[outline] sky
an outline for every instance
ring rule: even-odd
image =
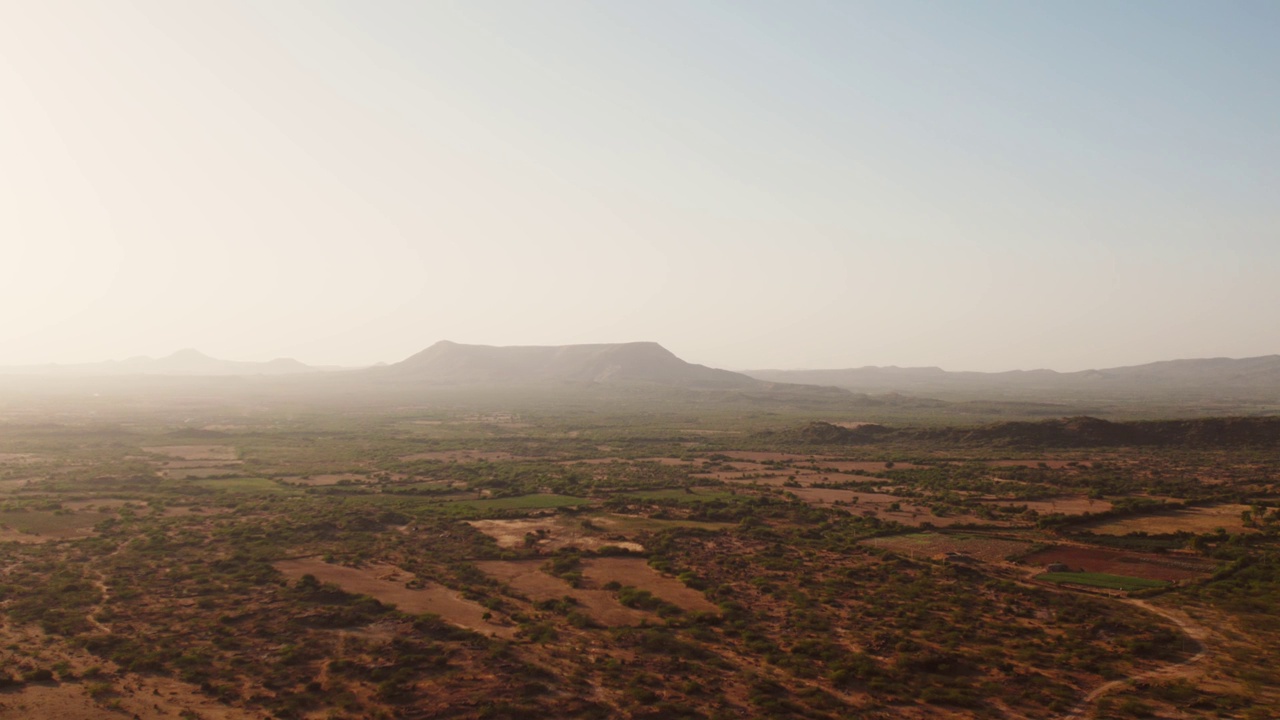
[[[398,361],[440,339],[506,346],[655,340],[688,361],[733,369],[938,366],[951,370],[1084,369],[1190,357],[1241,357],[1280,353],[1280,4],[1268,1],[839,2],[745,0],[304,2],[0,0],[0,365],[88,362],[196,348],[220,358],[353,365]]]

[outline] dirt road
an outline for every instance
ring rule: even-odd
[[[1060,720],[1083,720],[1092,716],[1099,698],[1131,683],[1154,680],[1162,681],[1193,676],[1199,672],[1197,665],[1206,658],[1209,652],[1206,642],[1213,633],[1181,611],[1159,607],[1141,599],[1117,597],[1116,599],[1158,615],[1178,625],[1184,634],[1195,644],[1196,653],[1186,660],[1143,673],[1107,682],[1092,690],[1068,713],[1062,716]]]

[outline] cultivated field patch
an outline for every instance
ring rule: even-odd
[[[239,477],[219,478],[195,479],[191,480],[191,484],[209,489],[232,492],[273,493],[286,492],[285,488],[273,480],[267,478]]]
[[[590,520],[607,531],[625,535],[642,532],[658,532],[672,528],[696,528],[713,531],[736,527],[736,523],[698,521],[678,519],[654,518],[638,515],[604,514],[591,516]]]
[[[696,503],[722,500],[726,501],[739,499],[744,496],[721,490],[717,488],[696,488],[683,488],[625,492],[618,493],[619,496],[644,500],[662,500],[675,501],[681,503]]]
[[[340,484],[361,483],[367,483],[372,482],[368,476],[351,473],[336,473],[334,474],[321,474],[302,476],[292,476],[279,478],[281,482],[292,485],[307,486],[331,486]]]
[[[536,547],[542,550],[552,551],[567,547],[576,547],[587,550],[594,550],[610,545],[638,552],[644,549],[640,544],[624,540],[610,540],[608,535],[584,526],[584,522],[596,523],[596,519],[568,518],[558,515],[549,517],[481,520],[474,520],[467,523],[494,539],[500,547],[507,548]]]
[[[38,542],[46,540],[60,540],[87,537],[94,535],[92,527],[106,518],[103,514],[94,512],[78,513],[71,512],[31,511],[23,511],[0,512],[0,528],[11,531],[5,535],[20,542]],[[35,540],[24,540],[10,536],[18,534],[36,538]]]
[[[557,464],[566,465],[591,465],[625,463],[654,463],[667,466],[687,466],[694,465],[695,461],[669,457],[651,457],[628,459],[617,457],[603,457],[561,461]]]
[[[573,588],[565,581],[542,571],[543,560],[526,561],[484,561],[475,563],[478,568],[533,601],[559,600],[570,596],[593,620],[608,626],[634,625],[655,620],[655,615],[644,611],[623,606],[611,592],[584,581],[583,587]]]
[[[1101,548],[1062,545],[1033,553],[1021,559],[1024,564],[1035,566],[1065,565],[1070,571],[1119,575],[1155,580],[1174,581],[1201,578],[1213,572],[1217,565],[1211,561],[1197,556],[1170,553],[1166,554],[1131,552]]]
[[[163,477],[174,479],[197,479],[214,478],[238,474],[239,470],[239,463],[232,463],[209,466],[203,465],[199,467],[179,468],[165,467],[158,472]]]
[[[664,575],[648,565],[644,558],[604,557],[583,560],[583,577],[589,583],[600,585],[615,582],[648,591],[659,598],[689,611],[715,612],[719,608],[708,600],[702,592],[692,589],[676,579]]]
[[[1024,506],[1029,510],[1034,510],[1041,514],[1049,514],[1058,513],[1066,515],[1082,515],[1086,513],[1098,513],[1111,510],[1113,506],[1110,501],[1099,499],[1093,499],[1083,495],[1040,500],[979,500],[980,503],[998,507],[1020,507]]]
[[[1241,513],[1251,509],[1245,504],[1223,504],[1211,506],[1185,508],[1148,515],[1139,515],[1114,519],[1081,527],[1096,534],[1117,536],[1140,532],[1152,535],[1185,532],[1198,534],[1213,533],[1220,529],[1232,534],[1255,531],[1244,525]]]
[[[1035,579],[1060,584],[1071,584],[1129,591],[1168,586],[1168,581],[1102,573],[1073,572],[1051,572],[1037,575]]]
[[[236,447],[225,445],[174,445],[172,446],[147,446],[140,449],[150,453],[180,460],[193,461],[233,461],[237,459]]]
[[[125,499],[104,497],[79,500],[73,500],[61,501],[62,509],[74,511],[95,510],[104,512],[113,511],[122,507],[131,506],[137,508],[143,507],[143,503]]]
[[[368,595],[385,604],[394,605],[403,612],[414,614],[432,613],[451,623],[483,634],[509,638],[514,636],[515,628],[489,622],[483,618],[487,611],[482,605],[464,598],[458,592],[438,584],[431,583],[420,589],[408,587],[407,583],[416,579],[414,575],[391,565],[373,564],[355,568],[327,563],[317,558],[305,558],[278,562],[273,565],[288,578],[296,580],[309,573],[322,582],[334,583],[348,593]]]
[[[863,540],[863,545],[921,557],[935,557],[951,553],[960,553],[984,562],[999,562],[1024,553],[1033,546],[1030,542],[992,537],[976,534],[914,533]]]
[[[458,450],[446,450],[415,453],[401,456],[397,459],[404,461],[434,460],[446,462],[470,463],[485,461],[507,461],[519,459],[526,459],[504,451]]]
[[[1045,467],[1053,469],[1059,469],[1070,466],[1091,467],[1091,461],[1080,461],[1057,459],[1040,459],[1038,460],[998,460],[986,461],[985,464],[992,467]]]
[[[0,480],[0,493],[5,492],[11,492],[23,489],[33,480],[38,478],[12,478]]]
[[[457,509],[462,508],[477,510],[544,509],[566,507],[571,507],[590,504],[595,501],[585,498],[553,494],[535,494],[525,496],[472,500],[465,500],[446,503],[441,507]]]

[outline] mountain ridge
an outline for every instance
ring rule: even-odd
[[[136,356],[120,360],[109,360],[95,363],[30,365],[24,366],[0,366],[0,375],[76,376],[113,376],[150,375],[204,377],[222,376],[285,375],[322,372],[331,369],[307,365],[293,358],[278,358],[263,362],[226,360],[213,357],[193,348],[186,348],[162,357]]]
[[[934,367],[910,368],[866,366],[858,368],[801,370],[748,370],[743,373],[759,379],[779,382],[828,384],[855,392],[923,394],[934,396],[959,395],[1050,395],[1073,394],[1102,396],[1147,395],[1162,393],[1188,393],[1280,397],[1280,354],[1236,359],[1223,357],[1167,360],[1138,365],[1077,371],[1064,373],[1045,369],[995,372],[947,371]]]

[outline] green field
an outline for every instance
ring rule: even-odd
[[[1102,573],[1053,572],[1041,574],[1035,578],[1056,583],[1065,583],[1123,590],[1137,590],[1169,586],[1169,581],[1147,579]]]

